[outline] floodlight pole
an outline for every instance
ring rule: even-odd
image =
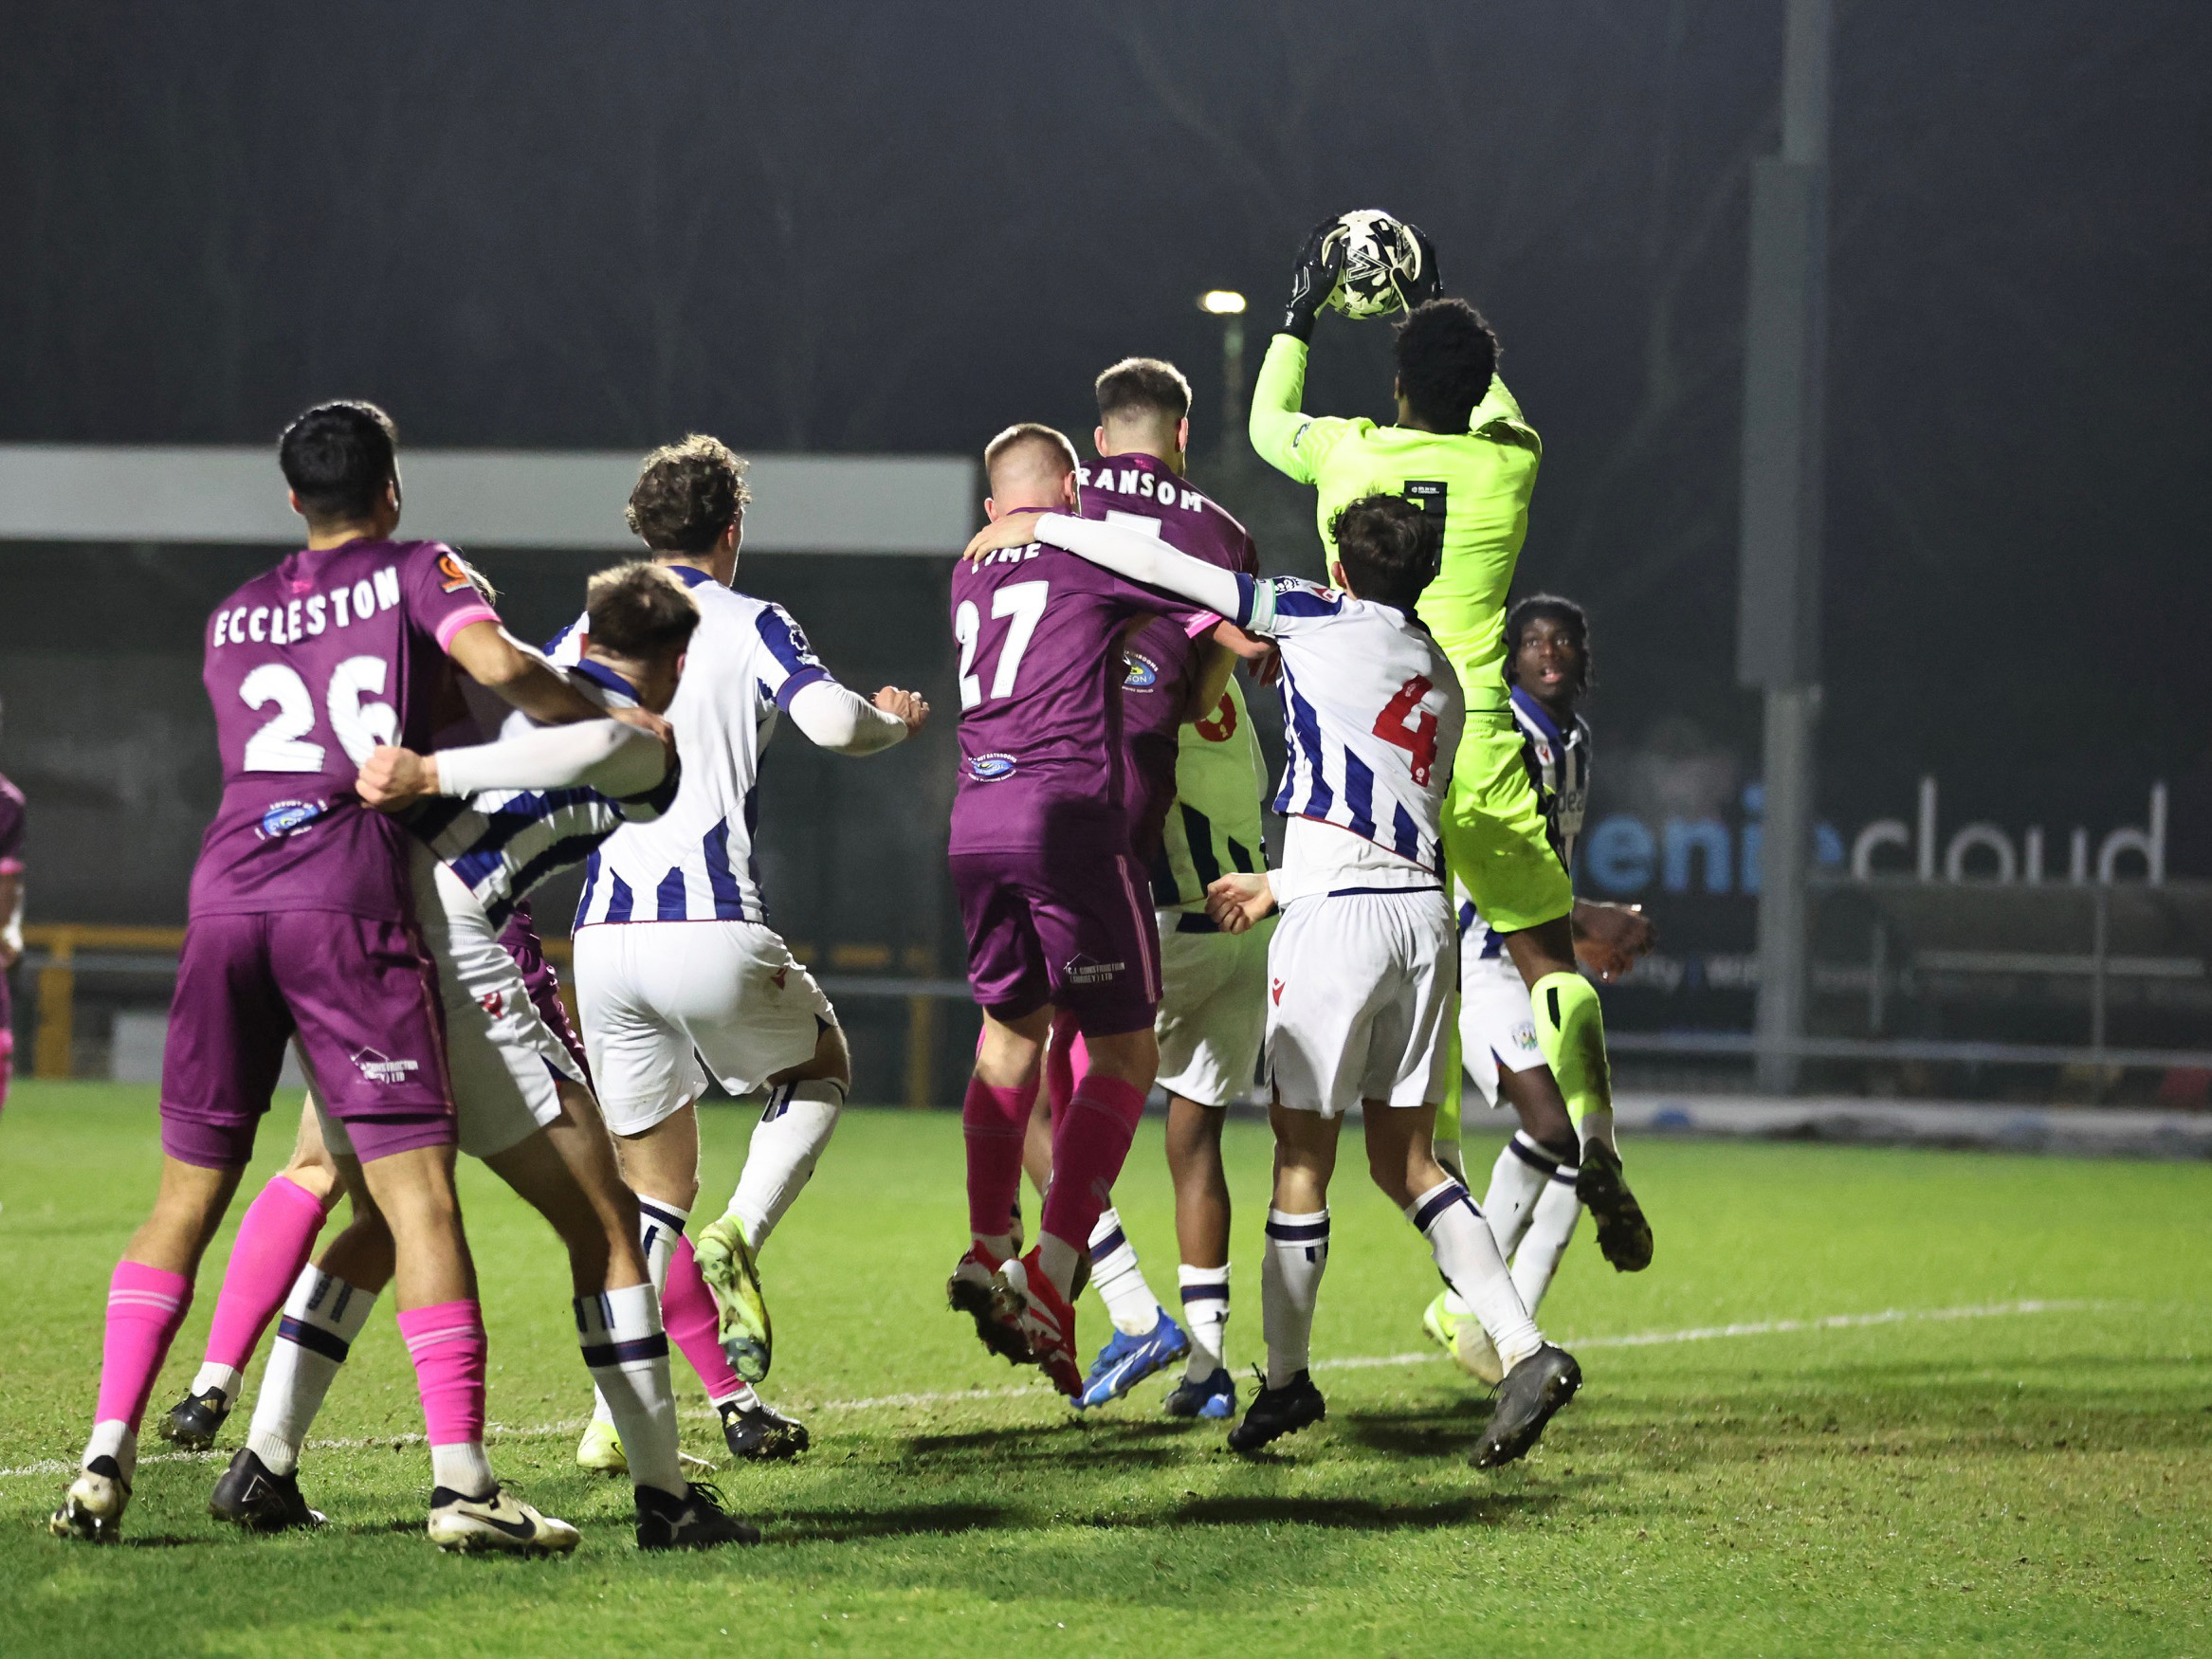
[[[1764,797],[1758,922],[1759,985],[1754,1032],[1758,1085],[1779,1093],[1795,1089],[1800,1070],[1796,1045],[1804,1035],[1809,920],[1807,895],[1819,676],[1820,551],[1824,484],[1823,443],[1827,188],[1832,0],[1786,0],[1780,155],[1756,160],[1752,174],[1741,485],[1739,683],[1764,696]]]

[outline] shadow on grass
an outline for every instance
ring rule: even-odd
[[[1187,1502],[1159,1522],[1134,1523],[1171,1525],[1287,1523],[1362,1531],[1413,1531],[1453,1527],[1495,1525],[1551,1511],[1562,1499],[1554,1492],[1490,1492],[1427,1503],[1392,1503],[1362,1499],[1264,1496],[1205,1498]]]
[[[956,1535],[1005,1525],[1030,1525],[1032,1520],[1022,1513],[993,1504],[951,1504],[868,1510],[808,1509],[783,1511],[761,1521],[766,1543],[833,1542],[884,1538]]]

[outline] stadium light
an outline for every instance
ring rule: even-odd
[[[1197,302],[1199,309],[1211,315],[1221,316],[1241,316],[1247,309],[1246,298],[1240,291],[1215,289],[1200,294]]]

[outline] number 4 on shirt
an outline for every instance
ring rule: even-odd
[[[1436,754],[1437,716],[1418,706],[1434,686],[1428,677],[1417,675],[1405,682],[1381,711],[1372,729],[1374,735],[1408,753],[1414,783],[1425,787],[1429,784]]]

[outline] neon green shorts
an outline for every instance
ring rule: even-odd
[[[1458,750],[1442,828],[1446,861],[1488,924],[1498,932],[1515,932],[1570,915],[1574,903],[1569,875],[1551,848],[1524,760],[1522,739],[1509,712],[1470,713]]]

